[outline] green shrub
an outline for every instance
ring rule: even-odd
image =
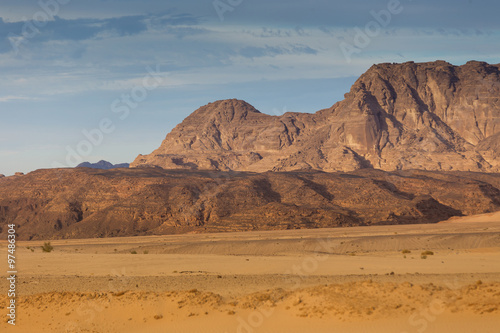
[[[134,250],[135,251],[131,251],[131,254],[136,254],[138,253]]]
[[[53,250],[53,246],[49,243],[51,242],[45,242],[43,246],[42,247],[43,252],[47,252],[49,253]]]

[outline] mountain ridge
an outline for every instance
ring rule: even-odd
[[[260,112],[248,103],[237,99],[217,101],[206,105],[195,111],[169,133],[158,149],[148,155],[139,155],[130,167],[156,166],[168,169],[223,170],[263,172],[268,171],[289,171],[303,169],[327,171],[350,171],[370,167],[388,171],[414,169],[446,171],[500,172],[500,161],[497,152],[485,152],[484,146],[497,147],[494,143],[482,143],[500,133],[500,66],[474,61],[461,66],[454,66],[444,61],[426,63],[382,64],[374,65],[356,81],[343,100],[328,108],[312,113],[300,113],[288,112],[280,116],[271,116]]]
[[[84,162],[81,163],[76,166],[78,168],[83,167],[90,168],[107,170],[117,168],[129,168],[130,163],[127,163],[113,164],[109,162],[104,160],[101,160],[96,163]]]
[[[288,112],[280,116],[265,115],[244,101],[234,99],[213,102],[198,109],[168,134],[160,147],[148,156],[139,156],[130,168],[104,170],[88,168],[50,169],[0,178],[0,234],[6,237],[6,224],[15,224],[19,240],[174,234],[178,233],[292,229],[384,224],[432,223],[458,216],[500,211],[500,173],[496,173],[500,156],[500,66],[473,61],[458,67],[439,61],[431,63],[380,64],[374,66],[359,78],[343,100],[328,108],[312,113]]]
[[[372,169],[364,169],[346,173],[331,173],[316,171],[270,172],[262,173],[223,171],[164,170],[160,168],[136,168],[104,170],[85,168],[37,170],[21,177],[7,177],[0,180],[0,236],[6,237],[8,224],[15,224],[19,240],[83,238],[211,232],[316,228],[384,224],[436,223],[456,216],[482,214],[500,210],[500,174],[460,172],[400,171],[391,173]]]

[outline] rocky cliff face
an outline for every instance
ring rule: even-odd
[[[167,169],[190,169],[252,171],[287,171],[303,169],[330,171],[348,171],[371,167],[389,171],[415,169],[447,171],[451,170],[493,172],[500,172],[500,66],[473,61],[457,68],[443,61],[429,63],[381,64],[372,67],[358,79],[344,99],[330,108],[312,114],[288,113],[281,116],[271,116],[261,113],[244,101],[236,100],[219,101],[201,107],[170,132],[159,148],[149,155],[139,155],[130,167],[159,167]]]
[[[22,176],[0,178],[0,237],[6,240],[7,224],[16,224],[17,239],[83,238],[201,232],[292,229],[380,224],[430,223],[447,219],[453,216],[485,213],[500,210],[500,178],[499,174],[456,172],[403,171],[390,173],[371,169],[365,169],[347,173],[330,173],[311,171],[251,173],[247,172],[220,172],[177,170],[167,170],[148,168],[101,170],[87,168],[39,170]]]

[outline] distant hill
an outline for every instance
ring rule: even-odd
[[[129,168],[129,163],[113,164],[107,161],[102,160],[96,163],[84,162],[78,165],[77,168],[82,167],[97,169],[102,169],[106,170],[120,168]]]

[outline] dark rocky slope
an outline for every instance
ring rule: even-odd
[[[487,173],[411,171],[387,172],[367,169],[346,173],[332,173],[301,171],[277,173],[219,172],[153,169],[149,168],[102,170],[79,168],[67,169],[38,170],[23,176],[13,176],[0,179],[0,234],[6,234],[6,224],[15,223],[19,239],[81,238],[181,233],[330,227],[379,224],[427,223],[440,221],[452,216],[484,213],[500,210],[500,175]]]

